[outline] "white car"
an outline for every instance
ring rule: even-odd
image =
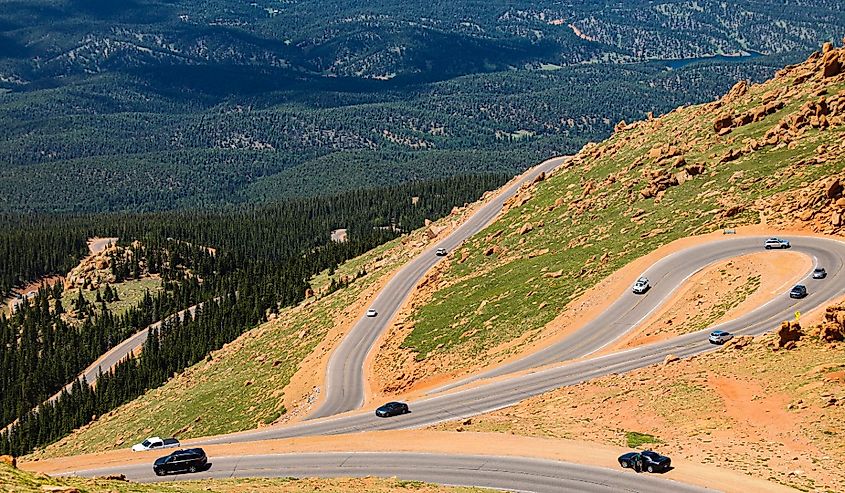
[[[437,248],[435,254],[437,256],[446,256],[447,254],[447,250],[444,248]]]
[[[371,308],[372,309],[368,309],[366,313],[366,317],[376,317],[378,313],[377,312],[376,310]]]
[[[716,330],[711,333],[708,339],[711,344],[721,345],[725,343],[733,338],[732,334],[728,332],[720,330]]]
[[[131,450],[136,452],[169,448],[175,448],[180,446],[179,440],[175,438],[167,438],[163,439],[159,437],[151,437],[138,444],[132,446]]]
[[[789,241],[787,240],[776,238],[768,238],[764,243],[765,249],[787,249],[791,246]]]
[[[633,293],[638,294],[642,294],[649,290],[650,288],[649,280],[645,277],[641,277],[634,284],[632,289]]]

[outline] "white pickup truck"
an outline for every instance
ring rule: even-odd
[[[174,438],[167,438],[163,439],[159,437],[151,437],[146,439],[142,442],[133,446],[132,447],[132,451],[138,452],[140,451],[155,450],[159,449],[180,447],[180,443],[178,439]]]

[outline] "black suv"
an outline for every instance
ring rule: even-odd
[[[380,407],[375,411],[375,415],[379,417],[388,417],[405,414],[410,412],[407,404],[399,402],[389,402],[384,405]]]
[[[193,473],[205,469],[207,465],[207,457],[203,449],[199,448],[191,448],[193,449],[178,450],[164,457],[157,459],[153,466],[153,471],[159,476],[170,473],[188,472]]]

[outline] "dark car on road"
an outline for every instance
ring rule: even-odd
[[[400,415],[405,414],[410,412],[407,404],[400,402],[389,402],[378,408],[375,412],[375,415],[379,417],[388,417]]]
[[[635,468],[638,456],[642,462],[642,470],[651,473],[668,471],[671,467],[671,458],[661,455],[655,452],[649,450],[642,452],[631,452],[624,454],[617,459],[623,468]]]
[[[208,466],[207,457],[203,449],[199,448],[191,448],[193,449],[178,450],[166,456],[160,458],[156,460],[153,466],[153,470],[157,476],[161,476],[166,474],[187,472],[192,473],[203,470]]]
[[[806,286],[802,285],[795,285],[791,290],[789,294],[791,298],[803,298],[807,295],[807,291]]]
[[[827,274],[826,270],[823,268],[815,268],[812,274],[812,278],[815,279],[822,279],[826,278]]]

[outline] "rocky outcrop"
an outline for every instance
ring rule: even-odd
[[[0,463],[6,464],[11,467],[15,469],[17,465],[16,458],[12,456],[8,455],[0,455]]]
[[[777,226],[791,226],[797,224],[817,232],[827,234],[842,234],[845,230],[845,178],[845,173],[824,179],[795,190],[774,196],[769,199],[758,201],[754,208],[765,211],[772,219],[778,218]],[[837,156],[845,156],[845,143],[841,151],[837,152]]]
[[[782,348],[789,349],[794,346],[794,343],[800,340],[804,335],[802,328],[798,322],[792,322],[784,321],[776,332],[776,343],[778,348]]]
[[[718,117],[714,123],[714,130],[720,135],[725,135],[736,128],[764,120],[768,116],[777,112],[785,107],[785,102],[779,100],[766,103],[759,106],[739,115],[729,114],[724,114]]]
[[[113,283],[117,280],[111,271],[112,259],[117,256],[123,257],[132,255],[131,251],[128,251],[122,247],[111,245],[100,252],[90,256],[83,260],[69,272],[65,280],[64,286],[65,290],[80,288],[85,287],[91,289],[95,289],[107,283]]]
[[[845,303],[827,307],[825,313],[823,322],[818,327],[818,337],[825,342],[836,342],[845,341]]]

